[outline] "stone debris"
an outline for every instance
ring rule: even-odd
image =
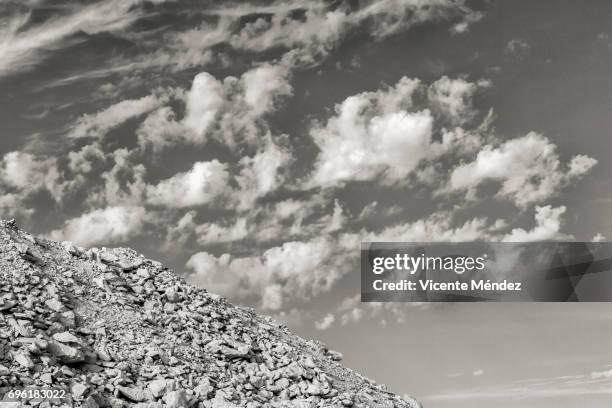
[[[233,306],[222,297],[190,285],[160,263],[149,260],[129,249],[80,248],[69,243],[58,243],[34,237],[18,229],[12,221],[0,221],[0,390],[0,399],[11,389],[51,387],[66,389],[68,399],[61,401],[23,401],[23,404],[49,408],[54,405],[93,408],[193,408],[265,408],[313,408],[317,407],[404,408],[414,407],[415,402],[402,399],[374,382],[342,366],[342,355],[319,342],[300,338],[269,317],[256,314],[252,309]]]

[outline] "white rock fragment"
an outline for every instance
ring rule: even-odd
[[[30,369],[34,367],[34,363],[30,357],[30,356],[25,353],[21,351],[20,351],[15,354],[13,358],[15,362],[17,362],[21,367],[26,369]]]
[[[74,383],[71,387],[71,393],[73,398],[78,400],[82,399],[85,394],[88,390],[89,388],[87,385],[79,383]]]
[[[69,332],[60,332],[62,333],[57,333],[53,334],[52,338],[62,343],[74,343],[79,344],[81,343],[80,339],[75,336]]]
[[[45,301],[45,305],[50,309],[56,312],[62,312],[66,310],[66,308],[62,302],[55,298],[52,298]]]

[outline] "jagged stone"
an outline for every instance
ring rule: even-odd
[[[68,332],[59,332],[61,333],[57,333],[53,334],[52,338],[57,341],[63,343],[75,343],[80,344],[80,340],[75,336],[72,334]]]
[[[0,376],[8,376],[11,372],[8,367],[4,366],[5,365],[0,364]]]
[[[50,309],[56,312],[62,312],[67,309],[66,308],[58,299],[53,298],[46,301],[45,300],[45,305]]]
[[[30,356],[25,353],[20,351],[16,353],[14,357],[14,361],[21,367],[26,369],[30,369],[34,367],[34,363],[30,357]]]
[[[86,384],[76,383],[71,386],[71,393],[73,398],[78,400],[82,399],[85,394],[88,390],[89,388]]]
[[[189,400],[186,391],[183,389],[172,391],[164,395],[163,400],[167,408],[187,408],[189,405]]]
[[[151,381],[148,385],[148,388],[152,395],[157,398],[162,397],[167,391],[171,389],[173,384],[173,380],[161,379]]]
[[[77,363],[85,361],[85,357],[83,352],[79,349],[56,341],[51,341],[48,347],[49,351],[62,362],[69,364]]]
[[[137,402],[141,402],[151,400],[152,396],[150,391],[139,388],[135,388],[119,386],[118,385],[117,389],[119,393],[127,398],[132,401]]]

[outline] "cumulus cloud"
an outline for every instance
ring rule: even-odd
[[[149,148],[156,154],[160,154],[165,149],[173,145],[179,144],[181,141],[190,139],[187,135],[190,131],[181,122],[177,120],[176,115],[172,108],[168,106],[164,106],[149,114],[141,124],[137,130],[138,142],[140,149],[144,151]]]
[[[289,150],[280,146],[272,141],[271,137],[267,135],[264,142],[260,142],[262,146],[255,155],[242,157],[239,162],[240,172],[236,177],[239,189],[235,191],[234,195],[240,209],[245,209],[250,207],[258,198],[263,197],[275,190],[284,182],[286,174],[283,171],[292,160],[293,156]]]
[[[458,155],[470,154],[479,149],[483,141],[481,134],[488,130],[490,115],[485,117],[484,122],[469,131],[460,126],[474,119],[477,113],[473,105],[473,97],[479,89],[489,86],[489,81],[470,82],[462,78],[452,79],[445,76],[426,87],[417,79],[401,78],[395,86],[374,92],[366,92],[348,97],[336,107],[336,115],[329,118],[324,125],[317,123],[311,130],[311,135],[320,152],[307,185],[329,187],[352,181],[366,181],[377,179],[387,184],[406,181],[412,173],[423,183],[433,183],[437,177],[435,161],[443,155],[454,152]]]
[[[582,176],[590,171],[598,162],[597,160],[588,156],[584,155],[578,155],[573,157],[569,165],[569,170],[567,174],[570,177],[578,177]]]
[[[276,101],[281,97],[291,95],[293,89],[289,83],[289,72],[286,66],[265,64],[244,73],[240,79],[233,77],[227,77],[222,82],[217,80],[209,74],[205,73],[198,74],[194,80],[192,87],[187,96],[187,113],[183,124],[195,132],[196,141],[200,141],[207,136],[212,136],[232,147],[239,141],[254,142],[261,133],[266,130],[266,125],[259,119],[265,114],[274,110]]]
[[[496,147],[488,145],[481,150],[474,161],[458,166],[453,170],[447,187],[448,191],[467,191],[467,197],[472,199],[476,198],[476,187],[488,181],[495,181],[502,184],[497,194],[498,197],[513,200],[519,207],[525,207],[529,204],[543,201],[558,193],[559,189],[571,178],[578,177],[586,173],[592,166],[596,164],[596,160],[583,156],[577,156],[572,159],[569,170],[563,170],[555,145],[547,138],[535,132],[531,132],[525,136],[507,141]]]
[[[527,230],[520,228],[515,228],[508,234],[503,237],[503,241],[512,242],[521,242],[542,241],[560,239],[571,238],[561,232],[563,219],[561,218],[566,211],[566,207],[562,206],[555,208],[549,205],[546,206],[536,206],[535,211],[535,218],[536,224],[533,229]]]
[[[218,112],[226,100],[224,87],[222,83],[218,81],[210,74],[206,72],[201,72],[194,79],[191,88],[186,96],[186,114],[183,122],[185,126],[193,131],[194,138],[193,142],[198,143],[205,141],[205,134],[216,118]]]
[[[331,313],[328,313],[323,317],[319,320],[315,322],[315,328],[318,330],[326,330],[330,328],[333,324],[335,320],[335,316]]]
[[[89,174],[93,169],[93,162],[105,162],[106,156],[100,144],[96,142],[82,147],[79,151],[72,151],[68,153],[68,166],[71,171],[76,174]]]
[[[221,163],[216,160],[205,162],[195,162],[191,169],[185,172],[177,174],[154,185],[147,186],[146,195],[149,204],[171,208],[183,208],[203,205],[211,202],[223,194],[227,186],[229,175],[226,164]]]
[[[452,79],[446,76],[443,76],[428,87],[428,98],[433,110],[438,113],[453,125],[460,125],[474,118],[476,111],[473,105],[472,100],[474,95],[479,88],[490,87],[490,82],[485,80],[481,80],[475,83],[461,78]]]
[[[289,73],[287,67],[280,65],[265,64],[246,72],[242,77],[242,81],[244,89],[244,101],[249,108],[253,115],[260,116],[273,110],[276,99],[280,96],[288,96],[292,94],[292,87],[288,81]]]
[[[306,300],[331,289],[332,285],[351,269],[351,265],[344,264],[343,248],[342,244],[324,237],[320,237],[307,241],[299,241],[287,242],[267,250],[261,256],[243,257],[234,257],[228,253],[218,257],[206,252],[195,253],[187,263],[187,267],[194,272],[187,277],[190,281],[213,292],[217,292],[231,297],[236,300],[255,299],[264,309],[277,310],[283,307],[287,299],[297,299]]]
[[[58,166],[57,159],[53,158],[42,158],[26,152],[14,151],[4,155],[0,164],[0,188],[4,186],[3,190],[7,192],[11,191],[17,196],[24,198],[38,191],[42,190],[47,191],[56,202],[61,202],[67,186],[63,181]]]
[[[239,78],[229,76],[222,80],[218,80],[206,71],[196,75],[189,90],[185,93],[185,117],[181,120],[177,120],[175,112],[169,107],[160,108],[148,116],[138,130],[139,144],[143,149],[149,147],[158,152],[171,145],[182,143],[202,145],[212,138],[234,148],[240,143],[255,144],[261,139],[265,140],[268,129],[263,116],[275,110],[279,99],[292,94],[292,88],[289,82],[290,71],[283,65],[264,64],[246,72]]]
[[[287,166],[293,161],[293,156],[288,149],[273,141],[271,135],[265,134],[258,142],[259,146],[254,154],[241,157],[233,168],[237,172],[230,175],[230,167],[215,160],[208,162],[198,162],[194,164],[192,169],[186,172],[176,174],[171,177],[156,184],[147,186],[147,203],[154,205],[159,205],[171,208],[178,208],[191,207],[210,203],[216,198],[223,196],[228,199],[228,205],[239,210],[245,210],[251,208],[254,202],[279,188],[285,180]]]
[[[35,210],[27,207],[22,203],[23,197],[17,194],[5,192],[1,187],[0,190],[0,218],[4,218],[20,216],[26,218],[26,219],[30,217],[34,214]]]
[[[371,180],[378,176],[383,180],[395,181],[406,177],[424,158],[428,157],[432,140],[433,117],[429,110],[411,111],[413,95],[420,83],[416,80],[402,78],[396,86],[385,91],[367,92],[349,97],[336,107],[337,116],[330,118],[324,126],[316,126],[310,133],[320,150],[310,182],[315,185],[330,186],[349,180]]]
[[[53,240],[66,240],[82,246],[90,246],[96,244],[108,244],[112,243],[123,242],[141,232],[146,219],[146,212],[144,208],[140,207],[131,207],[117,206],[98,209],[85,213],[78,217],[67,220],[62,228],[54,231],[50,235]]]

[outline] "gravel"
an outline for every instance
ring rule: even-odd
[[[256,314],[252,309],[234,306],[221,297],[191,285],[158,262],[150,260],[130,249],[80,248],[68,243],[58,243],[35,237],[18,229],[13,221],[0,221],[0,397],[12,390],[28,388],[61,388],[68,391],[65,400],[25,400],[23,405],[35,405],[44,408],[54,405],[94,408],[101,407],[183,408],[194,407],[218,408],[247,407],[309,408],[318,407],[419,407],[415,401],[400,398],[373,381],[341,365],[342,355],[319,342],[300,338],[269,317]]]

